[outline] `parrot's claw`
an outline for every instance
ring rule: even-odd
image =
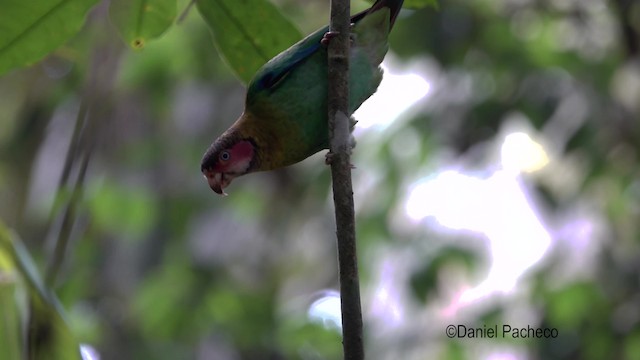
[[[327,165],[331,165],[333,161],[334,155],[333,153],[329,151],[325,156],[325,164]],[[349,163],[350,169],[356,169],[356,166],[350,163],[350,165]]]
[[[328,46],[328,45],[331,40],[332,39],[339,35],[340,33],[336,31],[327,31],[323,36],[323,37],[320,42],[321,42],[322,45]]]
[[[334,155],[330,150],[325,156],[325,164],[330,166],[333,160]]]
[[[341,33],[337,31],[329,31],[324,34],[322,39],[320,41],[322,45],[327,46],[332,39],[336,37]],[[353,44],[355,40],[355,34],[350,32],[349,37],[350,41],[350,45],[354,45]],[[355,26],[351,23],[351,27]]]

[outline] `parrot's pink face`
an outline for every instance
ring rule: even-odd
[[[254,146],[250,141],[242,140],[228,148],[214,153],[212,159],[208,162],[207,167],[203,166],[202,171],[211,189],[218,194],[225,195],[223,189],[228,186],[235,177],[246,174],[249,170],[254,156]]]

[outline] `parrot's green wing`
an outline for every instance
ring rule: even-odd
[[[328,147],[327,100],[328,87],[327,82],[327,47],[321,44],[321,40],[329,28],[324,27],[311,34],[269,61],[257,72],[250,84],[247,92],[245,112],[252,120],[243,122],[242,131],[254,140],[256,147],[273,158],[273,166],[285,166],[299,161],[319,151]],[[388,49],[387,39],[391,25],[402,4],[402,0],[379,0],[369,9],[351,17],[353,40],[350,52],[349,77],[349,116],[353,113],[361,104],[375,92],[382,78],[382,70],[378,67]]]
[[[265,90],[272,91],[277,85],[288,73],[302,62],[315,53],[321,46],[320,42],[324,34],[328,31],[328,26],[311,34],[280,54],[273,58],[262,67],[256,74],[249,85],[248,91],[247,102],[250,100],[250,95],[258,93]]]
[[[269,61],[258,70],[248,87],[244,111],[233,125],[215,140],[203,157],[201,169],[213,190],[221,194],[224,187],[228,186],[233,178],[252,172],[278,169],[298,162],[329,146],[327,113],[328,83],[328,62],[327,47],[321,43],[324,35],[330,28],[325,27],[306,37]],[[403,0],[377,0],[370,8],[351,17],[351,45],[349,53],[349,116],[376,91],[382,79],[381,63],[388,49],[388,34],[403,4]]]
[[[273,90],[282,79],[294,68],[311,56],[322,47],[321,41],[325,33],[329,32],[329,26],[324,27],[309,35],[291,47],[272,59],[261,68],[257,72],[249,85],[248,91],[248,95],[254,94],[264,90]],[[377,8],[373,7],[356,14],[351,17],[351,23],[355,24],[361,20],[366,14]],[[395,17],[391,21],[395,19]]]
[[[263,91],[273,91],[281,80],[285,78],[289,72],[299,64],[318,51],[321,45],[320,41],[327,29],[321,29],[301,40],[293,46],[279,54],[264,65],[256,74],[252,79],[247,92],[247,105],[252,102],[251,95],[260,93]]]

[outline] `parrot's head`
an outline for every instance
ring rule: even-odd
[[[211,189],[218,194],[225,195],[223,189],[229,185],[234,178],[245,174],[251,171],[255,164],[255,144],[249,139],[238,139],[233,136],[226,136],[224,134],[219,139],[215,141],[203,157],[201,165],[201,170],[208,182]]]

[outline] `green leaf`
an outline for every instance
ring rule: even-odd
[[[29,341],[30,359],[81,359],[79,344],[75,339],[65,319],[64,311],[57,298],[45,285],[38,273],[35,264],[28,251],[16,234],[11,232],[0,221],[0,274],[13,271],[20,275],[21,280],[26,286],[29,302],[28,307],[30,312],[29,322],[26,328],[30,331],[31,337]],[[15,336],[20,336],[18,332]]]
[[[176,4],[176,0],[112,0],[109,11],[111,20],[118,29],[121,35],[128,44],[135,49],[142,49],[148,41],[161,35],[171,26],[177,15]]]
[[[36,1],[12,0],[3,0],[0,8],[0,75],[14,68],[30,65],[40,60],[64,43],[79,31],[83,24],[87,11],[99,0],[40,0]]]
[[[224,59],[230,67],[245,84],[249,82],[257,70],[270,59],[300,40],[302,36],[297,28],[286,18],[279,11],[273,4],[266,0],[197,0],[197,6],[200,13],[212,31],[214,42]]]

